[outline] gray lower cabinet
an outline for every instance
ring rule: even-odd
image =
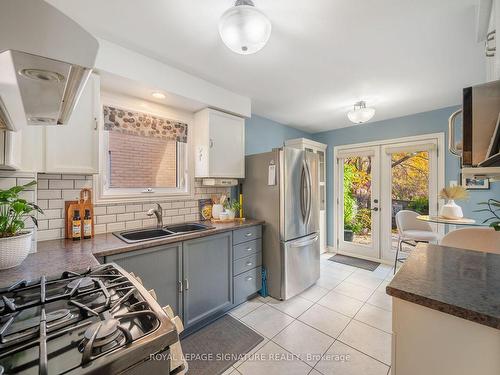
[[[204,320],[214,314],[232,306],[233,300],[233,290],[232,269],[233,265],[232,254],[232,232],[228,232],[183,242],[183,284],[184,288],[183,299],[183,321],[185,326],[189,327]]]
[[[251,296],[252,296],[262,288],[262,238],[262,226],[258,225],[233,231],[233,275],[234,305],[238,305],[244,302]]]
[[[187,329],[205,321],[243,302],[261,288],[261,266],[262,262],[261,225],[203,237],[178,243],[165,245],[104,257],[104,263],[113,262],[140,277],[146,289],[154,289],[161,306],[170,305],[176,315],[180,316]],[[240,242],[233,247],[233,238]]]
[[[120,254],[105,257],[105,263],[114,262],[129,272],[133,272],[136,276],[140,277],[146,289],[149,290],[154,289],[156,293],[158,301],[161,306],[170,305],[176,315],[182,315],[182,301],[180,291],[180,284],[182,277],[182,243],[176,243]]]

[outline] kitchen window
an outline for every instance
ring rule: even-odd
[[[103,121],[101,143],[101,172],[99,178],[99,200],[113,200],[161,197],[189,195],[188,140],[188,124],[184,122],[158,115],[109,105],[103,105]]]

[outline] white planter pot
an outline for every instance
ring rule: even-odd
[[[2,238],[0,238],[0,269],[6,269],[14,267],[20,265],[22,262],[28,255],[31,248],[32,232],[28,232],[17,236]]]
[[[444,205],[443,205],[440,212],[440,216],[447,219],[459,219],[463,218],[463,213],[461,207],[454,202],[455,201],[451,199]]]
[[[228,214],[228,219],[232,220],[233,219],[235,218],[236,214],[236,212],[234,210],[226,209],[226,213]]]
[[[218,219],[220,218],[220,214],[224,211],[223,205],[219,204],[214,204],[212,208],[212,216],[214,219]]]

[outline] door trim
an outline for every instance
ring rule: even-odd
[[[339,192],[339,169],[335,167],[337,164],[337,159],[339,152],[346,149],[367,147],[374,146],[386,146],[391,144],[410,143],[428,140],[437,141],[437,190],[440,191],[445,185],[445,173],[446,151],[444,146],[445,142],[445,132],[439,132],[405,137],[351,144],[335,146],[333,150],[333,159],[330,161],[334,167],[333,178],[333,203],[328,207],[333,208],[333,219],[331,224],[334,227],[329,229],[333,231],[333,245],[329,247],[335,252],[341,253],[338,246],[340,239],[339,227],[335,218],[340,217]],[[442,199],[437,199],[437,212],[443,203]],[[439,233],[443,234],[444,228],[441,226],[437,228]],[[383,260],[384,249],[380,251],[381,257],[378,261]],[[349,255],[353,254],[341,252]],[[382,228],[381,224],[379,227]]]

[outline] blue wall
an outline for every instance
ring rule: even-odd
[[[312,135],[303,131],[289,127],[279,123],[253,114],[252,117],[245,122],[245,153],[248,155],[270,151],[274,148],[282,146],[285,140],[296,138],[305,137],[312,138]]]
[[[334,146],[366,142],[439,132],[445,132],[447,138],[447,129],[448,117],[459,107],[449,107],[428,112],[420,113],[403,117],[360,125],[314,134],[313,139],[328,145],[327,154],[327,214],[328,244],[333,245],[333,214],[334,210],[333,205],[333,151]],[[463,208],[465,216],[479,219],[485,217],[471,211],[477,209],[477,203],[492,197],[500,198],[500,182],[490,184],[491,189],[487,191],[471,191],[469,202],[458,202]],[[459,160],[448,152],[445,160],[446,182],[459,179]]]

